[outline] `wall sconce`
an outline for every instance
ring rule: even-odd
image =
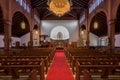
[[[39,27],[36,25],[35,24],[33,29],[36,35],[37,34],[39,33]]]
[[[24,21],[22,21],[21,24],[21,29],[23,29],[23,31],[26,27],[26,25]]]
[[[84,34],[84,30],[82,30],[81,32],[82,36]]]
[[[98,22],[96,20],[94,23],[94,29],[98,29]]]
[[[96,18],[96,14],[95,16],[95,20],[93,25],[94,29],[98,29],[98,22]]]
[[[35,33],[38,34],[38,30],[36,30]]]

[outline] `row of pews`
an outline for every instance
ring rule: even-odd
[[[65,49],[65,54],[72,69],[73,74],[75,74],[75,80],[81,80],[83,75],[83,80],[88,80],[101,79],[106,80],[110,78],[111,76],[113,80],[115,80],[113,76],[117,76],[117,80],[119,80],[120,78],[120,53],[102,53],[96,50],[87,49],[83,48],[65,48],[64,51]]]
[[[3,75],[5,77],[10,76],[12,76],[9,78],[17,80],[19,79],[21,80],[22,77],[26,77],[27,79],[28,80],[37,80],[39,76],[39,80],[45,80],[45,75],[48,71],[48,67],[49,67],[55,54],[55,48],[32,48],[34,49],[21,50],[17,51],[17,49],[10,52],[9,54],[5,55],[0,55],[0,77],[1,79]],[[37,79],[34,79],[35,78]]]

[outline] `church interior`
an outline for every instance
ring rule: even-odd
[[[0,80],[120,80],[120,20],[120,0],[0,0]]]

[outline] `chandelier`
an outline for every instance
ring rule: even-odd
[[[49,1],[49,0],[48,1],[49,10],[53,12],[55,14],[60,17],[64,15],[66,13],[70,11],[70,8],[72,4],[71,1],[65,0],[53,0]]]

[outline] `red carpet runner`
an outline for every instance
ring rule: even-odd
[[[70,70],[70,69],[67,63],[65,58],[64,51],[56,51],[55,57],[49,71],[47,76],[46,79],[47,80],[74,80],[72,73]]]

